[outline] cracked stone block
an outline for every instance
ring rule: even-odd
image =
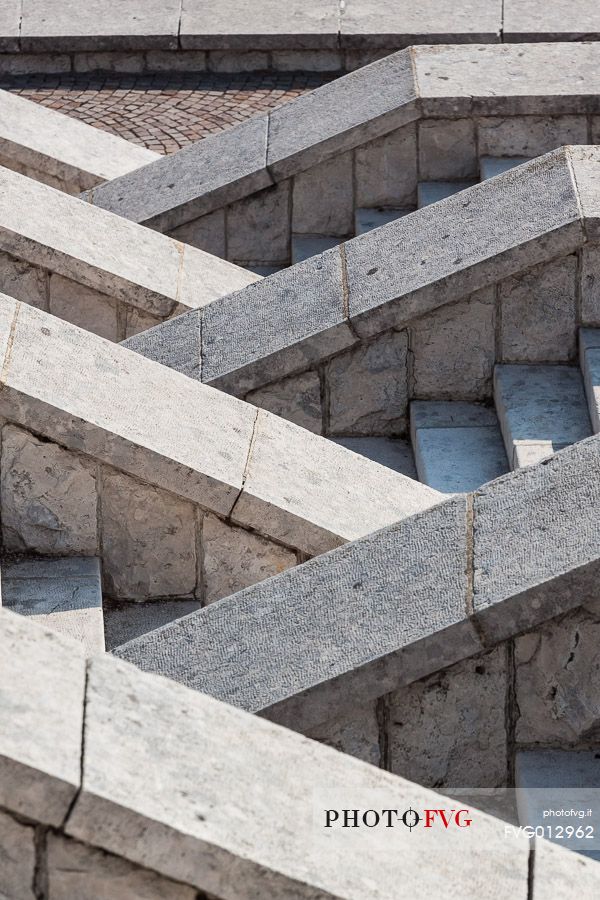
[[[62,319],[110,340],[115,341],[119,340],[117,316],[117,301],[109,296],[52,272],[50,276],[49,309],[50,313]]]
[[[406,332],[391,331],[371,342],[350,350],[331,360],[326,369],[326,377],[329,390],[329,429],[332,434],[376,434],[385,435],[401,433],[405,430],[408,398],[407,371],[408,340]]]
[[[310,738],[363,761],[379,767],[381,763],[380,730],[377,715],[377,707],[376,702],[371,702],[358,707],[351,716],[338,721],[326,722],[307,731],[306,735]]]
[[[505,647],[501,646],[484,655],[466,660],[409,686],[401,688],[389,696],[389,740],[392,772],[429,787],[488,788],[505,786],[507,773],[505,707],[507,668]]]
[[[238,527],[228,525],[216,517],[209,514],[204,517],[202,532],[202,543],[204,563],[205,601],[209,603],[227,596],[282,572],[296,564],[297,560],[294,552],[273,543],[267,539]]]
[[[478,143],[480,156],[525,156],[532,157],[542,155],[565,145],[580,144],[588,144],[586,116],[567,115],[558,117],[538,116],[513,116],[504,118],[486,117],[480,119],[478,125]]]
[[[300,375],[290,377],[266,386],[248,394],[245,399],[250,403],[267,410],[317,434],[321,433],[322,427],[322,417],[319,375],[315,372],[308,372]]]
[[[340,154],[295,176],[293,183],[292,208],[292,233],[307,234],[346,235],[352,233],[354,208],[353,199],[353,174],[352,153]]]
[[[0,491],[2,511],[2,531],[4,544],[7,549],[19,551],[29,550],[52,555],[70,553],[95,554],[98,549],[97,524],[97,503],[95,465],[53,443],[38,438],[16,426],[6,425],[2,433],[2,446]]]
[[[583,325],[600,326],[600,246],[596,244],[583,246],[581,253],[581,313]]]
[[[140,867],[122,858],[56,834],[48,834],[47,867],[50,900],[135,900],[195,900],[197,893],[194,889],[175,882],[145,868]]]
[[[498,286],[501,305],[501,338],[502,358],[507,361],[530,362],[564,362],[575,358],[577,325],[576,314],[576,296],[577,258],[573,255],[555,262],[534,267],[521,274],[506,279]]]
[[[289,237],[290,233],[289,208],[290,182],[285,181],[250,196],[231,205],[227,210],[227,237],[228,259],[242,265],[251,263],[272,265],[280,263],[286,263],[289,259]]]
[[[47,297],[47,281],[48,275],[46,271],[14,257],[7,253],[0,251],[0,292],[4,293],[21,301],[38,308],[47,310],[48,306]]]
[[[551,621],[534,631],[517,638],[515,642],[516,696],[519,712],[516,728],[516,738],[519,743],[572,743],[588,740],[596,742],[600,737],[600,620],[580,608],[562,618]]]
[[[473,177],[478,174],[478,160],[475,136],[475,122],[471,119],[436,119],[419,122],[419,180],[428,181],[441,181]]]
[[[411,123],[382,137],[356,148],[355,157],[356,207],[399,206],[411,206],[416,204],[417,172],[417,153],[416,126]]]
[[[193,505],[180,500],[171,494],[143,483],[113,470],[104,470],[101,481],[101,509],[103,560],[103,580],[107,593],[115,599],[144,600],[169,596],[185,598],[193,595],[196,587],[196,542],[195,509]]]
[[[35,865],[34,827],[24,825],[0,811],[0,900],[35,900],[33,885]]]
[[[225,209],[218,209],[213,212],[192,220],[180,226],[169,232],[169,236],[184,243],[194,246],[214,255],[225,258]]]
[[[413,355],[414,396],[425,399],[486,399],[491,396],[492,374],[495,356],[494,313],[494,288],[484,288],[466,300],[450,306],[439,308],[426,316],[413,322],[411,326],[411,348]]]

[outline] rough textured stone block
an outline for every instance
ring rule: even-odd
[[[274,264],[287,262],[290,256],[289,245],[289,200],[290,184],[286,181],[243,199],[230,206],[227,213],[227,238],[228,258],[238,263]]]
[[[591,429],[582,377],[579,369],[563,366],[510,366],[496,366],[494,374],[494,396],[499,419],[510,464],[513,469],[536,462],[569,445],[588,437],[591,433]]]
[[[193,379],[201,380],[201,311],[193,310],[188,313],[171,319],[159,326],[123,341],[122,346],[150,359],[167,366]]]
[[[574,360],[576,348],[576,330],[577,258],[573,255],[557,261],[535,267],[503,281],[499,286],[499,297],[501,305],[501,330],[500,335],[502,359],[508,362],[562,362]]]
[[[505,40],[520,42],[547,40],[583,40],[597,39],[600,35],[600,11],[594,0],[578,0],[574,3],[563,0],[559,0],[548,7],[540,0],[532,0],[525,5],[517,0],[504,0],[504,34]]]
[[[39,624],[82,643],[88,655],[103,652],[105,648],[104,635],[100,566],[98,558],[65,558],[50,560],[30,560],[2,564],[2,605],[16,613],[27,616]]]
[[[360,455],[416,480],[417,474],[411,445],[409,441],[401,439],[393,439],[382,437],[350,437],[348,438],[331,438],[334,442]]]
[[[397,690],[389,696],[389,741],[392,771],[417,783],[438,788],[489,788],[505,786],[507,776],[507,741],[505,711],[507,680],[506,648],[502,646],[487,654],[463,661],[428,678]]]
[[[586,116],[582,115],[572,116],[513,116],[505,118],[497,117],[483,118],[478,120],[478,147],[481,156],[508,157],[535,157],[552,151],[565,145],[586,144],[588,140]]]
[[[21,0],[9,0],[0,7],[0,52],[6,53],[19,51],[19,37],[21,13],[21,9],[22,5]]]
[[[320,379],[316,372],[307,372],[300,375],[290,377],[250,393],[246,397],[246,401],[267,410],[317,434],[322,432],[322,420]]]
[[[125,339],[144,332],[152,328],[161,323],[161,320],[146,313],[134,307],[121,309],[121,320],[124,314],[125,320]],[[122,321],[119,326],[119,332],[121,329]]]
[[[461,303],[445,306],[415,321],[410,327],[410,345],[413,356],[414,397],[448,399],[485,399],[491,395],[491,380],[495,356],[494,301],[493,287],[478,292]]]
[[[48,309],[48,273],[42,268],[28,263],[21,259],[17,259],[9,254],[0,252],[0,291],[16,299],[41,309]]]
[[[419,122],[418,164],[419,168],[419,179],[423,181],[444,181],[458,179],[475,178],[478,174],[478,164],[475,134],[475,122],[471,119],[436,119]]]
[[[412,209],[402,208],[387,209],[383,208],[357,208],[355,215],[355,232],[357,236],[368,232],[387,224],[412,212]]]
[[[62,823],[80,782],[82,720],[83,716],[85,672],[84,650],[80,645],[53,632],[39,627],[8,610],[0,610],[0,802],[1,806],[34,820],[58,826]]]
[[[353,181],[353,161],[351,153],[337,155],[310,169],[296,175],[293,181],[292,210],[291,228],[294,233],[336,235],[344,236],[352,233],[354,196]]]
[[[21,45],[25,51],[47,49],[71,52],[75,50],[124,50],[155,48],[176,49],[180,9],[180,3],[175,0],[144,0],[143,4],[126,2],[117,7],[109,0],[99,0],[79,11],[78,16],[73,16],[73,11],[58,0],[29,0],[23,8],[21,32]]]
[[[600,326],[600,248],[598,244],[584,246],[581,251],[581,316],[583,325]]]
[[[510,171],[499,180],[488,181],[444,201],[442,206],[432,205],[389,225],[384,229],[346,243],[350,317],[362,336],[371,335],[387,327],[399,326],[412,318],[453,299],[457,300],[494,281],[553,257],[572,252],[581,242],[578,203],[565,152],[558,152]],[[590,167],[597,172],[597,163]]]
[[[197,582],[196,535],[195,512],[192,504],[183,502],[172,495],[140,482],[118,472],[106,469],[102,472],[100,493],[102,532],[103,574],[106,592],[113,597],[123,599],[146,599],[162,597],[185,597],[194,594]]]
[[[110,650],[143,634],[161,627],[165,624],[197,610],[201,607],[200,599],[186,600],[163,600],[159,603],[152,601],[145,602],[135,601],[114,601],[105,597],[104,604],[104,621],[106,649]]]
[[[310,234],[306,235],[296,235],[292,234],[291,241],[291,256],[292,266],[321,254],[339,245],[341,238],[334,236]]]
[[[381,766],[380,728],[377,712],[377,701],[372,701],[359,709],[356,709],[349,718],[338,721],[327,722],[307,731],[307,736],[341,752],[376,766]]]
[[[205,602],[209,603],[232,594],[267,578],[280,573],[296,564],[296,554],[288,549],[277,545],[258,535],[225,523],[212,515],[208,515],[203,519],[201,540],[202,544],[204,596]]]
[[[598,243],[600,239],[600,186],[598,176],[598,172],[600,164],[600,148],[593,146],[586,147],[571,147],[568,152],[584,221],[586,240],[591,243]]]
[[[417,149],[416,128],[415,124],[408,124],[403,127],[380,138],[357,147],[355,153],[356,205],[360,207],[395,206],[399,207],[416,205],[417,164]]]
[[[345,540],[354,539],[433,505],[441,499],[438,493],[398,474],[376,465],[323,438],[311,434],[265,412],[259,411],[243,489],[231,514],[232,520],[265,534],[277,535],[279,540],[312,555],[337,546]]]
[[[0,811],[0,897],[10,900],[35,900],[35,895],[33,889],[35,866],[34,828],[20,823]]]
[[[203,250],[211,254],[225,258],[225,209],[218,209],[213,212],[190,221],[170,231],[169,236]]]
[[[120,337],[117,318],[117,304],[114,299],[52,272],[49,279],[49,312],[59,318],[113,341],[117,341]]]
[[[464,180],[462,181],[423,181],[418,183],[418,207],[419,209],[442,201],[471,187],[478,182],[474,180]]]
[[[264,70],[269,68],[269,56],[266,52],[248,51],[243,52],[235,51],[224,51],[212,50],[207,54],[208,70],[214,72],[227,73],[250,72]]]
[[[434,657],[436,669],[451,663],[481,648],[465,618],[466,510],[465,499],[452,499],[436,508],[349,545],[209,607],[188,618],[118,649],[117,654],[146,670],[155,671],[248,710],[257,711],[280,705],[270,713],[296,730],[332,719],[332,707],[340,717],[357,704],[382,694],[415,673],[429,674]],[[435,648],[424,649],[421,639],[438,630],[442,635]],[[253,657],[252,672],[247,668],[248,653]]]
[[[8,549],[20,551],[26,550],[56,555],[68,553],[94,554],[98,550],[96,473],[94,463],[12,425],[6,425],[2,432],[2,449],[0,491],[1,497],[3,542]]]
[[[187,147],[172,156],[163,157],[150,165],[94,189],[93,203],[136,222],[146,224],[165,232],[192,221],[213,210],[269,186],[273,182],[266,168],[267,116],[260,116],[243,123],[221,134],[210,136]]]
[[[274,178],[280,179],[312,167],[330,157],[388,133],[418,117],[415,104],[416,90],[409,53],[404,52],[373,63],[369,69],[358,70],[275,110],[270,115],[269,139],[267,161]],[[373,92],[373,84],[377,84],[377,91]]]
[[[600,331],[596,329],[581,329],[579,337],[580,345],[580,363],[584,380],[585,389],[592,429],[595,434],[600,433]]]
[[[408,337],[406,332],[390,332],[369,343],[350,350],[336,357],[327,365],[325,376],[329,393],[329,431],[333,434],[364,434],[368,436],[402,433],[406,428],[408,389],[407,383],[408,375],[407,367]]]
[[[297,900],[328,896],[361,896],[367,883],[372,893],[390,897],[418,882],[424,895],[442,893],[449,867],[457,892],[468,897],[484,896],[491,879],[500,887],[497,894],[526,900],[528,840],[505,838],[503,824],[481,813],[472,829],[450,829],[436,842],[445,864],[422,866],[432,838],[424,829],[395,828],[388,841],[364,831],[349,847],[347,831],[337,831],[323,841],[321,828],[315,825],[315,812],[330,807],[334,796],[343,808],[353,803],[362,808],[430,808],[441,801],[438,795],[267,723],[169,682],[144,675],[107,657],[92,661],[88,683],[83,788],[66,827],[72,836],[126,857],[217,896],[235,896],[241,883],[249,896],[293,898]],[[281,840],[281,817],[293,807],[295,824],[286,841]],[[157,747],[156,729],[169,736],[165,743]],[[195,758],[202,758],[203,777],[198,779]],[[151,717],[139,712],[152,708]]]
[[[533,868],[533,889],[532,900],[554,900],[558,896],[568,897],[575,885],[579,894],[595,896],[600,889],[600,875],[598,863],[549,841],[536,838]]]
[[[288,46],[295,50],[337,47],[338,21],[338,6],[334,0],[309,0],[301,3],[295,0],[284,11],[278,0],[264,0],[259,6],[247,0],[236,4],[227,3],[209,8],[199,8],[196,3],[186,0],[183,4],[180,33],[182,48],[212,49],[222,47],[228,50],[245,49],[249,46],[262,50],[277,50]]]
[[[600,628],[598,617],[580,609],[544,625],[533,632],[515,639],[516,699],[520,715],[516,723],[516,739],[521,744],[572,745],[582,741],[595,740],[600,730],[600,705],[598,696],[597,651]]]
[[[482,156],[479,161],[480,165],[480,176],[482,181],[503,174],[511,169],[530,161],[532,157],[520,156],[509,157],[489,156]]]
[[[114,900],[118,897],[123,900],[195,900],[198,893],[193,889],[166,879],[148,869],[139,867],[122,858],[58,835],[50,834],[48,838],[47,861],[48,883],[52,900],[72,900],[76,897],[80,900]]]
[[[592,438],[577,444],[550,458],[542,465],[512,473],[480,489],[474,496],[474,607],[484,631],[495,642],[581,604],[581,597],[594,592],[598,576],[599,541],[596,517],[600,488],[597,474],[600,470],[600,439]]]
[[[274,50],[271,54],[272,67],[278,72],[287,71],[332,72],[341,72],[345,67],[342,53],[333,50],[307,51],[298,51],[290,50],[280,51]],[[299,36],[295,35],[295,40]]]

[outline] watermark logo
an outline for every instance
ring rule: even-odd
[[[324,810],[324,827],[330,829],[337,828],[346,829],[365,828],[369,829],[381,827],[386,828],[403,827],[411,831],[418,826],[427,829],[438,829],[467,828],[471,827],[473,820],[468,808],[450,809],[441,808],[416,810],[410,807],[404,810],[394,809],[355,809],[349,808]]]

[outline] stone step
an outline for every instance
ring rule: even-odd
[[[409,441],[382,437],[348,437],[331,439],[336,443],[352,451],[413,479],[417,479],[417,472],[412,448]]]
[[[480,159],[480,179],[483,181],[504,173],[517,166],[530,161],[531,157],[522,156],[508,157],[500,157],[482,156]]]
[[[81,642],[90,655],[105,650],[100,561],[96,557],[71,557],[54,559],[31,559],[1,563],[1,601],[4,608],[28,617],[50,629]]]
[[[586,837],[588,826],[593,829],[592,834],[597,835],[600,827],[600,755],[594,751],[583,751],[548,749],[538,749],[516,752],[515,785],[517,791],[517,807],[520,826],[544,829],[544,837],[573,851],[600,861],[600,846],[597,840]],[[567,839],[564,831],[557,833],[557,826],[579,828],[580,836],[575,833]],[[583,810],[592,813],[585,817],[568,817],[570,810]]]
[[[451,182],[437,181],[419,182],[417,187],[418,195],[418,209],[436,203],[449,197],[463,190],[473,186],[477,183],[475,180],[466,180]]]
[[[413,401],[410,412],[412,442],[419,480],[443,493],[469,492],[505,473],[509,470],[500,427],[494,410],[475,403],[444,401]]]
[[[381,226],[389,223],[405,216],[414,211],[412,208],[357,208],[355,212],[355,232],[356,236],[367,233]]]
[[[337,236],[313,234],[293,234],[291,244],[291,257],[293,265],[320,254],[338,245],[343,239]]]
[[[580,364],[584,380],[586,395],[593,433],[600,433],[600,329],[580,329],[579,336]]]
[[[495,367],[494,378],[494,397],[510,465],[515,469],[537,462],[570,445],[587,437],[592,433],[581,372],[575,367],[544,365],[500,365]]]

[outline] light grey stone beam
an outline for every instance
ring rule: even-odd
[[[600,498],[600,436],[568,448],[542,464],[505,475],[470,495],[450,499],[441,505],[221,601],[121,647],[116,654],[146,670],[168,676],[191,687],[301,730],[351,711],[358,704],[438,670],[576,606],[586,591],[593,591],[600,569],[600,537],[597,526],[597,511]]]
[[[7,91],[0,91],[0,165],[28,174],[41,181],[75,194],[104,181],[116,178],[158,159],[159,154],[78,120]]]
[[[391,327],[404,327],[409,321],[532,266],[576,250],[582,245],[600,208],[594,180],[600,173],[600,154],[595,148],[570,148],[558,150],[450,198],[395,221],[209,305],[200,318],[196,313],[183,316],[176,325],[160,326],[126,342],[126,346],[185,373],[198,377],[202,360],[202,380],[238,395],[318,362],[364,338],[369,338]],[[576,168],[579,194],[572,174]]]
[[[226,900],[249,900],[260,897],[288,900],[371,900],[408,893],[420,900],[443,894],[451,869],[453,887],[466,900],[488,896],[492,878],[497,896],[527,900],[529,844],[523,836],[506,837],[503,822],[470,808],[471,828],[452,828],[436,834],[436,853],[431,855],[431,834],[423,828],[362,828],[349,837],[347,828],[324,829],[326,809],[339,808],[419,810],[448,806],[438,794],[172,682],[145,674],[107,655],[89,660],[86,675],[78,647],[10,612],[0,611],[0,802],[5,811],[59,827],[62,834],[181,883],[182,898],[188,886]],[[50,838],[50,886],[55,873],[53,863],[56,837]],[[591,869],[588,884],[599,885],[600,873]],[[57,796],[56,785],[66,785],[69,791]]]
[[[424,116],[507,115],[586,113],[600,111],[600,47],[596,43],[529,46],[480,46],[416,47],[401,51],[325,85],[267,114],[223,133],[202,140],[174,154],[96,188],[88,197],[94,204],[161,231],[167,231],[362,144]]]
[[[503,32],[504,40],[514,42],[551,41],[556,40],[591,41],[600,39],[600,8],[594,0],[556,0],[548,5],[542,0],[529,0],[525,3],[520,0],[504,0]]]

